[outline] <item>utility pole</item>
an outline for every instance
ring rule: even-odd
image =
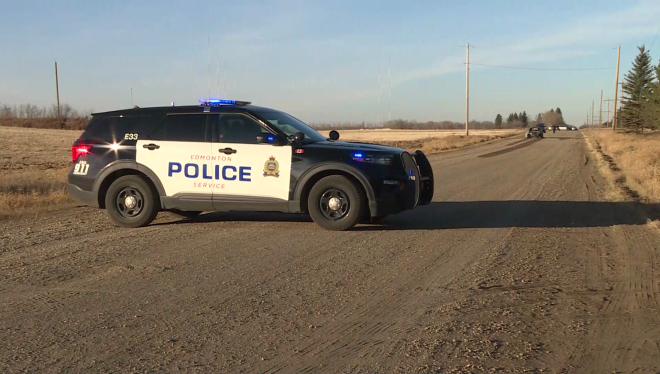
[[[465,126],[466,136],[469,136],[469,47],[470,49],[469,43],[467,43],[466,48],[466,119]]]
[[[391,120],[391,63],[389,55],[388,58],[388,126]]]
[[[609,127],[610,117],[610,102],[615,100],[611,99],[608,99],[604,101],[608,102],[607,103],[607,123]]]
[[[55,60],[55,73],[56,85],[57,105],[57,109],[58,121],[61,121],[61,115],[60,106],[59,93],[58,74],[57,66],[57,62]]]
[[[601,90],[600,104],[599,115],[599,130],[602,125],[602,110],[603,94],[603,90]]]
[[[593,126],[594,118],[594,100],[592,100],[591,115],[592,126]]]
[[[613,116],[613,123],[612,127],[613,131],[615,131],[618,124],[617,107],[618,90],[619,82],[618,84],[619,75],[620,53],[621,48],[619,43],[618,47],[617,64],[616,72],[615,87],[614,103]]]
[[[378,107],[377,124],[380,128],[380,70],[379,65],[377,71],[378,88],[377,93],[378,91]]]

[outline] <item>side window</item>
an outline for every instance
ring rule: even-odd
[[[153,140],[179,141],[186,142],[200,142],[211,141],[207,136],[207,114],[170,114],[150,133],[149,138]]]
[[[260,125],[260,124],[248,116],[240,114],[221,114],[218,121],[217,130],[217,137],[219,142],[230,143],[257,144],[257,136],[268,132],[268,130]]]
[[[89,123],[83,135],[85,139],[97,139],[107,141],[137,140],[141,137],[145,135],[145,133],[153,123],[151,117],[147,116],[114,116],[110,117],[94,117]],[[129,134],[130,138],[125,135]]]

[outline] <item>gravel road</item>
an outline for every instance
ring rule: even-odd
[[[103,211],[80,207],[0,222],[0,372],[120,373],[277,373],[461,372],[656,373],[660,368],[660,230],[648,223],[649,207],[636,202],[604,202],[606,183],[602,180],[579,132],[559,132],[541,140],[508,139],[431,157],[436,179],[436,194],[432,204],[391,217],[378,225],[360,225],[350,232],[325,232],[304,217],[275,214],[209,213],[191,222],[163,213],[150,227],[124,230],[111,225]]]

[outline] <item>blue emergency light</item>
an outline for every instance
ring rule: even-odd
[[[231,105],[247,105],[251,104],[251,102],[243,101],[232,100],[222,99],[207,99],[205,100],[199,100],[199,101],[202,105],[203,106],[210,106]]]

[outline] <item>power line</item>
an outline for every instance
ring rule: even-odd
[[[652,43],[650,47],[649,46],[649,50],[651,50],[655,42],[659,32],[660,32],[660,27],[659,27],[657,32],[656,33]]]
[[[506,66],[475,63],[469,63],[472,65],[484,66],[488,67],[501,68],[511,69],[528,70],[540,70],[563,71],[577,71],[598,70],[607,70],[616,69],[613,67],[591,68],[544,68],[522,67]]]

